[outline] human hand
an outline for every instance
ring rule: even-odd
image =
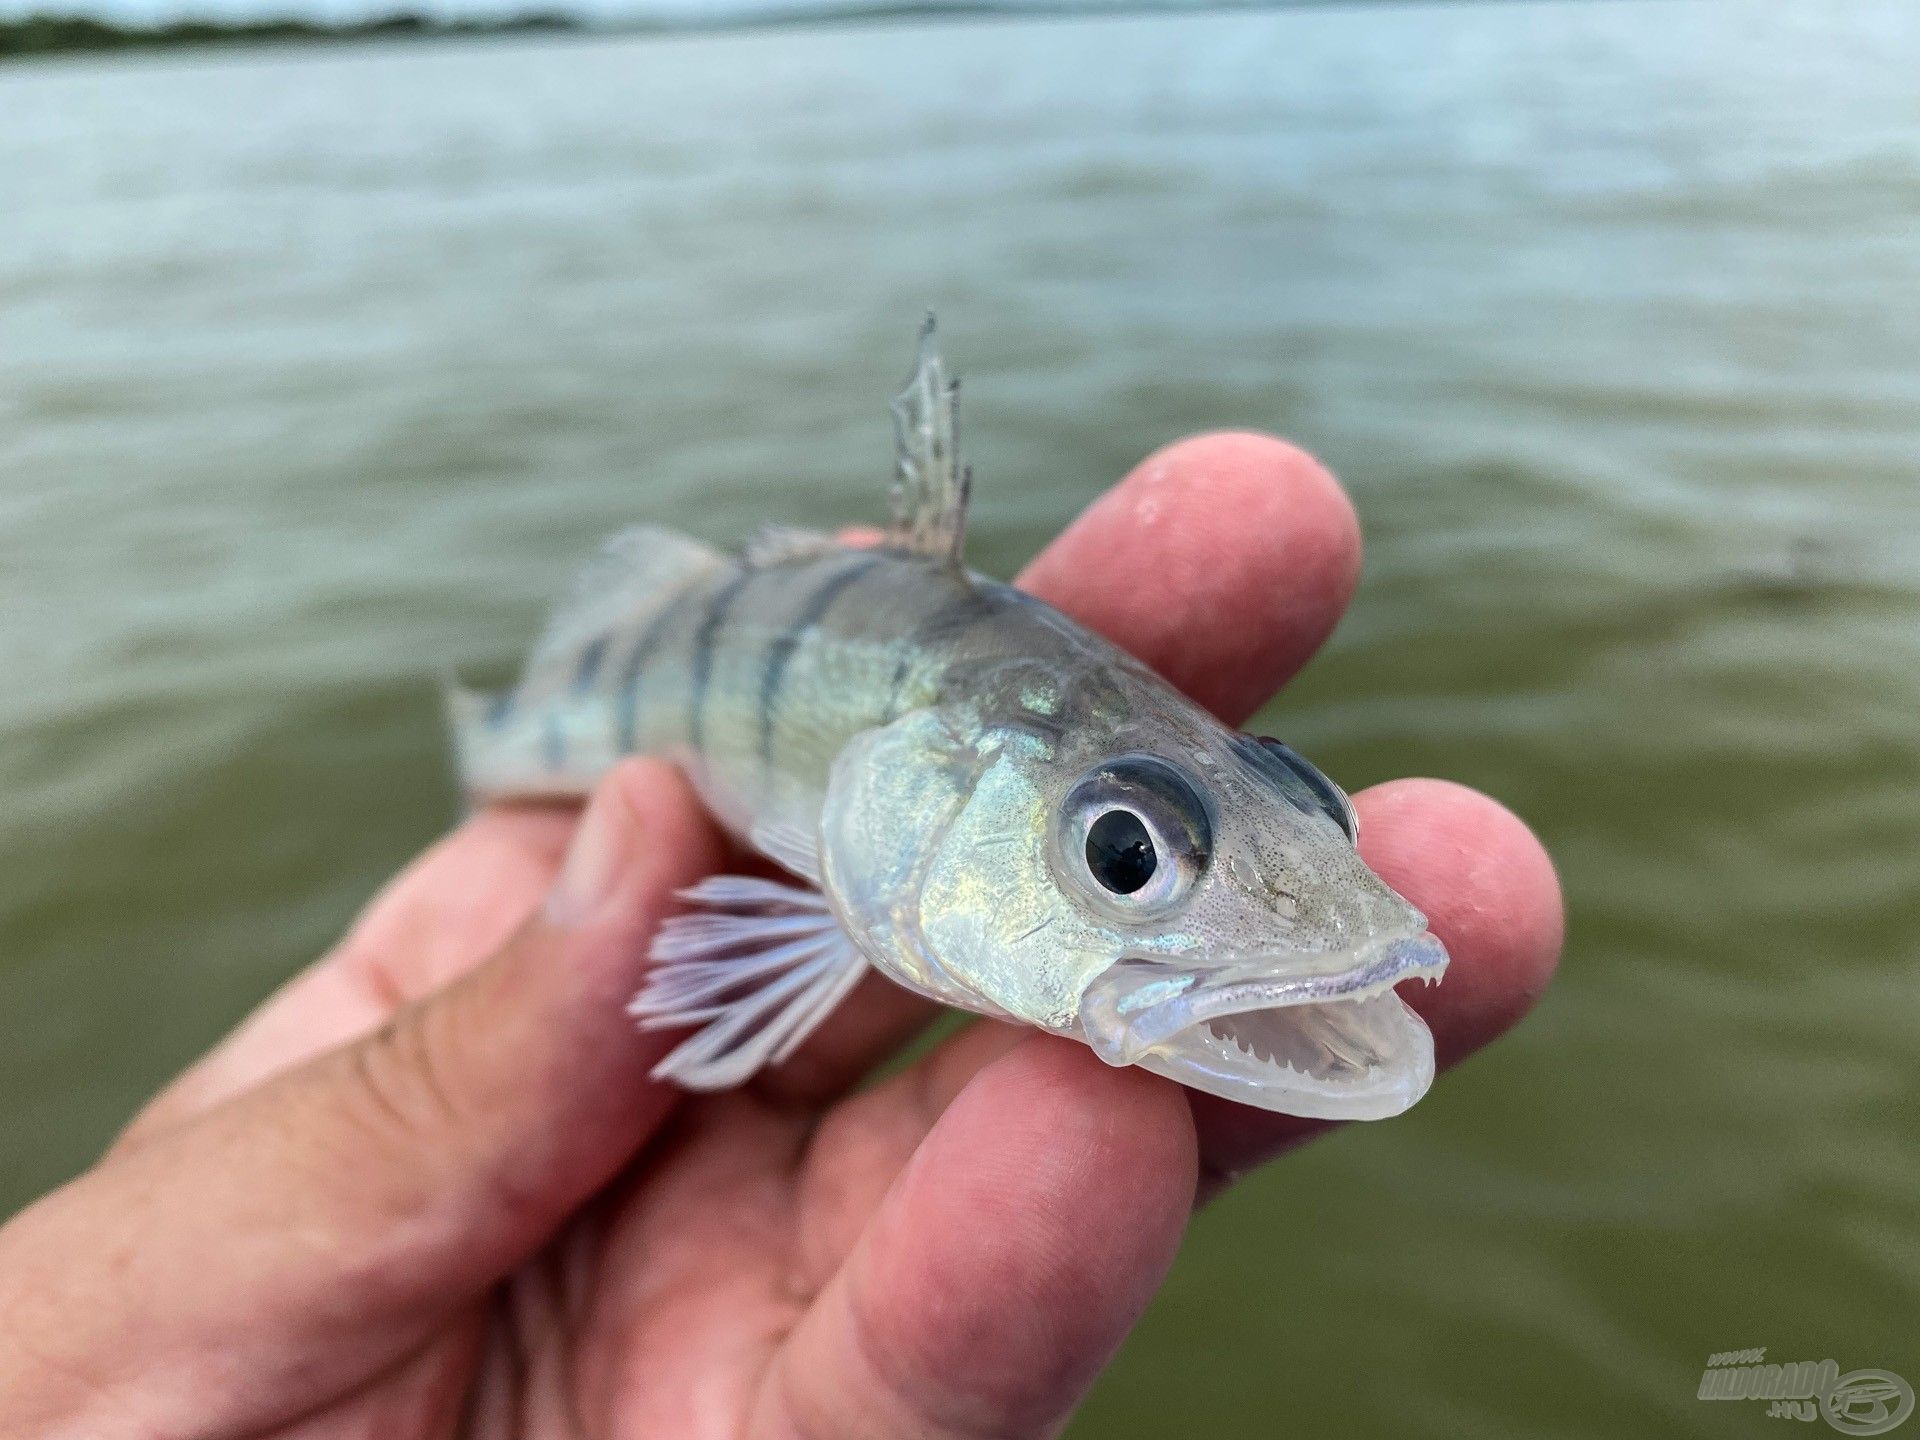
[[[263,1436],[754,1437],[1043,1436],[1063,1423],[1161,1282],[1197,1198],[1326,1126],[1235,1106],[1099,1060],[1084,1046],[983,1020],[879,1084],[857,1088],[929,1018],[924,1002],[872,976],[792,1061],[732,1093],[688,1097],[647,1079],[672,1038],[636,1033],[623,1012],[676,890],[724,864],[725,848],[677,771],[631,760],[609,775],[586,810],[490,809],[461,826],[394,881],[341,944],[156,1099],[99,1165],[0,1228],[0,1436]],[[1136,653],[1229,720],[1239,721],[1312,655],[1344,608],[1359,570],[1359,534],[1347,498],[1317,464],[1276,440],[1224,434],[1185,441],[1149,458],[1032,563],[1020,583]],[[1488,798],[1443,782],[1407,779],[1357,795],[1367,861],[1426,914],[1454,957],[1444,985],[1406,996],[1429,1019],[1443,1066],[1494,1038],[1523,1014],[1551,976],[1562,934],[1558,888],[1544,852],[1521,824]]]

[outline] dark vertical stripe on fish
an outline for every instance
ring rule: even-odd
[[[603,664],[609,644],[609,637],[603,634],[592,640],[582,652],[577,665],[572,687],[575,696],[583,695],[590,690]]]
[[[630,753],[636,746],[638,689],[646,665],[658,649],[672,619],[680,607],[680,596],[662,605],[633,648],[623,668],[616,694],[616,737],[618,753]]]
[[[911,651],[903,647],[890,678],[887,696],[882,714],[882,723],[890,723],[901,715],[902,690],[910,672],[913,656]]]
[[[997,614],[1000,608],[991,592],[971,585],[942,601],[935,610],[921,621],[912,635],[912,649],[929,650],[951,644],[976,624]]]
[[[758,706],[759,754],[763,766],[770,768],[772,763],[773,710],[793,656],[802,638],[822,621],[846,589],[874,570],[882,558],[878,554],[861,555],[819,583],[814,593],[786,630],[779,635],[770,647],[760,689]]]
[[[558,772],[564,768],[566,753],[566,742],[557,712],[550,710],[543,716],[542,735],[544,760],[549,771]]]
[[[744,587],[759,571],[744,569],[713,595],[692,644],[688,734],[691,746],[697,752],[703,747],[705,723],[704,709],[711,678],[714,646],[729,609]]]
[[[1017,601],[1025,598],[1022,593],[997,585],[983,586],[969,582],[965,588],[942,599],[932,611],[921,619],[903,643],[890,681],[883,713],[888,721],[898,718],[905,702],[904,688],[911,675],[916,657],[945,648],[950,650],[956,641],[975,625],[1003,612],[1007,596]]]

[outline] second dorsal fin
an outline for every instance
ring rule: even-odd
[[[895,420],[897,473],[893,489],[893,520],[890,543],[959,568],[962,562],[965,524],[971,477],[958,455],[957,418],[958,381],[950,378],[934,342],[935,319],[930,313],[921,328],[915,371],[891,406]]]

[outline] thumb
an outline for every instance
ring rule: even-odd
[[[633,761],[611,775],[589,805],[548,902],[498,954],[453,985],[401,1011],[381,1030],[293,1069],[156,1139],[115,1156],[0,1229],[0,1329],[30,1336],[48,1371],[86,1375],[135,1415],[206,1425],[210,1398],[244,1392],[276,1406],[317,1402],[389,1365],[537,1248],[569,1214],[617,1173],[675,1102],[647,1073],[671,1040],[636,1034],[623,1008],[640,983],[648,940],[680,888],[714,865],[719,842],[683,779],[669,767]]]

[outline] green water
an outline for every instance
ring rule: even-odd
[[[922,308],[936,305],[967,386],[982,568],[1005,573],[1144,450],[1192,429],[1245,424],[1294,435],[1346,477],[1368,528],[1370,567],[1350,618],[1274,719],[1349,785],[1420,771],[1480,784],[1532,820],[1562,864],[1572,923],[1563,974],[1535,1018],[1397,1122],[1349,1131],[1248,1182],[1199,1221],[1171,1284],[1078,1423],[1080,1437],[1768,1435],[1764,1406],[1693,1398],[1706,1355],[1735,1347],[1920,1375],[1920,993],[1920,13],[1904,3],[1517,4],[189,56],[9,68],[0,89],[0,1214],[84,1165],[138,1100],[331,939],[376,884],[453,815],[430,672],[504,670],[570,566],[607,530],[641,515],[729,541],[762,522],[872,518],[889,459],[884,410]]]

